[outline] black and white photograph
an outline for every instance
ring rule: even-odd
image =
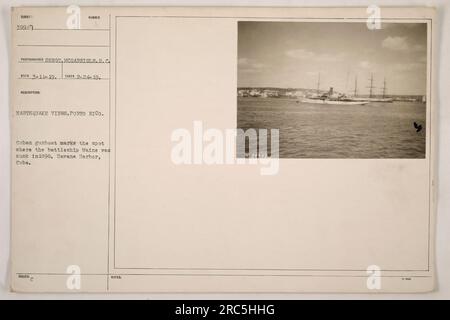
[[[299,22],[239,21],[238,26],[238,58],[237,129],[279,129],[279,158],[338,158],[361,159],[396,158],[426,158],[427,64],[427,23],[382,23],[379,29],[370,29],[365,22]],[[246,157],[250,157],[246,148]]]

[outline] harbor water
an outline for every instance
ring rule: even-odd
[[[279,129],[280,137],[279,154],[281,158],[379,158],[424,158],[426,150],[426,104],[418,102],[398,102],[388,103],[374,102],[364,105],[328,105],[304,103],[295,99],[238,97],[237,127],[245,130],[249,128],[262,129]],[[414,121],[423,127],[419,133],[414,126]]]

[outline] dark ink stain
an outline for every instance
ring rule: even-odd
[[[420,132],[422,129],[422,125],[418,124],[419,123],[414,122],[414,127],[416,130],[416,132]]]

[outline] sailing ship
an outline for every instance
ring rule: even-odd
[[[302,103],[322,104],[333,105],[364,105],[369,103],[369,101],[357,101],[350,98],[343,94],[338,93],[334,93],[332,86],[327,93],[320,94],[320,72],[319,74],[317,88],[317,93],[301,100]]]
[[[373,93],[373,89],[376,88],[373,84],[374,80],[373,79],[373,74],[372,72],[370,79],[369,78],[370,84],[367,88],[369,88],[369,97],[357,97],[357,78],[355,78],[355,86],[354,95],[351,99],[353,100],[351,101],[358,101],[379,102],[383,102],[388,103],[393,102],[393,99],[391,98],[386,97],[386,79],[384,79],[383,93],[381,98],[379,97],[374,97]]]

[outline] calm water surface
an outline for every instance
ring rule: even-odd
[[[258,98],[238,98],[237,126],[242,129],[255,128],[278,128],[280,132],[280,158],[425,158],[426,106],[422,103],[401,102],[387,103],[372,103],[354,106],[309,104],[300,102],[294,99]],[[423,128],[421,132],[417,133],[414,127],[413,122],[421,124]]]

